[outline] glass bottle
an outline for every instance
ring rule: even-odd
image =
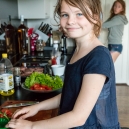
[[[21,84],[21,76],[20,67],[14,67],[14,82],[15,86],[20,86]]]
[[[5,33],[6,45],[6,49],[8,54],[16,54],[17,50],[16,52],[17,48],[16,50],[16,29],[12,26],[11,21],[11,17],[9,14],[9,19],[8,24],[5,28]]]
[[[48,33],[49,39],[49,46],[53,46],[53,35],[52,28],[50,28]]]
[[[61,37],[61,50],[62,54],[66,54],[67,53],[66,42],[66,36],[63,34]]]
[[[13,66],[11,62],[7,57],[7,53],[3,53],[2,56],[2,58],[0,62],[0,94],[4,96],[9,96],[13,94],[14,92],[14,88],[13,73]]]
[[[18,38],[19,52],[21,54],[27,54],[27,49],[28,51],[26,40],[27,27],[24,25],[24,17],[25,16],[21,15],[21,23],[19,27],[18,28]]]

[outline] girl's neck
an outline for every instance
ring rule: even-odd
[[[93,43],[96,38],[95,34],[91,33],[93,34],[90,34],[86,36],[84,36],[80,38],[75,39],[76,43],[76,47],[78,48],[89,47],[92,43],[93,45]]]

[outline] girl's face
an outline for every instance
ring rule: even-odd
[[[61,7],[61,9],[60,24],[63,30],[64,30],[68,37],[72,38],[76,38],[74,39],[86,36],[93,30],[93,24],[90,23],[85,17],[82,13],[81,10],[76,7],[71,6],[69,5],[64,1],[63,0]]]
[[[114,14],[118,14],[122,12],[123,10],[123,9],[122,5],[118,2],[116,2],[113,9],[114,9]]]

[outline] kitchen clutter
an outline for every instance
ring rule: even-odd
[[[35,31],[33,27],[28,28],[24,23],[24,15],[21,15],[20,20],[20,26],[19,24],[18,28],[14,27],[11,23],[11,17],[9,14],[8,24],[4,23],[1,23],[0,28],[0,52],[3,53],[12,54],[16,54],[18,53],[22,55],[30,54],[31,52],[35,52],[35,51],[39,52],[40,51],[44,51],[44,48],[48,48],[46,49],[53,48],[57,43],[59,51],[63,53],[60,54],[65,54],[67,53],[66,36],[57,30],[55,31],[49,24],[45,23],[42,22],[38,28]]]
[[[23,78],[26,78],[35,72],[40,73],[49,74],[50,76],[55,75],[61,76],[64,75],[65,65],[62,64],[62,54],[66,54],[67,52],[66,38],[64,34],[61,34],[58,30],[54,31],[52,27],[48,24],[42,22],[40,26],[35,30],[34,30],[33,26],[32,28],[28,28],[24,23],[24,17],[25,16],[21,15],[20,22],[18,28],[14,27],[11,23],[11,16],[9,16],[8,23],[1,24],[0,31],[0,53],[5,53],[2,55],[2,59],[0,62],[0,94],[4,96],[8,96],[13,94],[14,92],[14,86],[18,87],[21,86]],[[20,64],[13,67],[13,66],[10,60],[11,58],[8,59],[7,56],[12,57],[15,55],[21,55],[19,56],[20,58],[18,62]]]
[[[45,46],[46,46],[45,42],[42,40],[37,40],[36,43],[36,51],[43,51]]]

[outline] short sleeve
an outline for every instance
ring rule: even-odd
[[[108,78],[110,77],[111,67],[111,57],[109,52],[106,52],[103,48],[103,50],[96,51],[92,53],[91,54],[88,58],[89,61],[84,62],[86,63],[86,64],[83,71],[83,74],[102,74],[108,77]]]

